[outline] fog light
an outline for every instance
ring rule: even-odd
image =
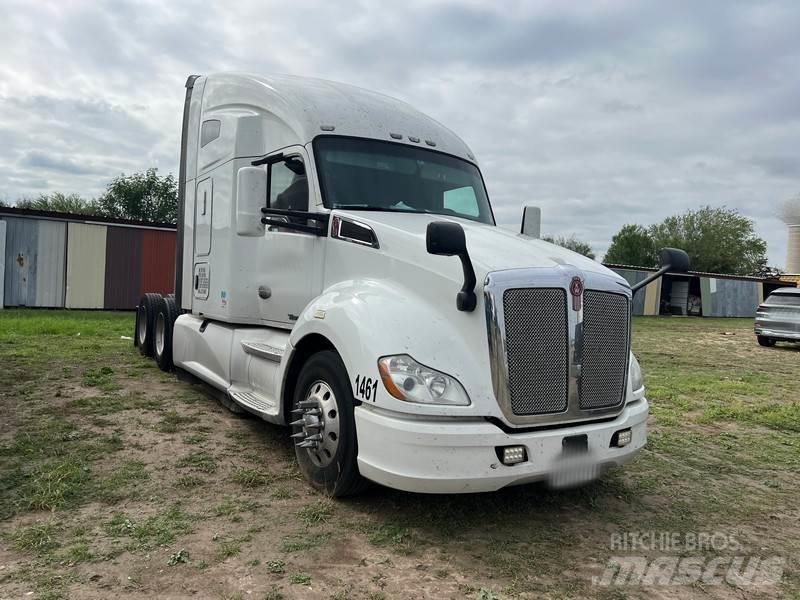
[[[506,465],[511,465],[527,461],[526,450],[524,446],[508,446],[502,448],[502,462]]]
[[[631,443],[632,439],[632,430],[630,428],[618,431],[612,436],[611,445],[612,447],[616,446],[621,448]]]

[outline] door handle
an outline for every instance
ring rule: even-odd
[[[259,286],[258,290],[258,294],[259,298],[263,299],[267,299],[271,297],[272,293],[270,288],[262,285],[263,286]]]

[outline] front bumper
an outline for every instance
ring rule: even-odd
[[[800,332],[792,330],[786,330],[771,328],[768,326],[764,326],[756,325],[755,330],[755,335],[790,341],[800,341]]]
[[[356,407],[355,416],[359,447],[358,464],[361,474],[368,479],[389,487],[406,491],[432,493],[463,493],[495,491],[503,487],[547,479],[554,472],[555,462],[563,453],[562,441],[565,437],[586,434],[590,458],[601,468],[625,464],[646,444],[647,400],[643,398],[628,405],[618,417],[611,421],[521,433],[507,433],[488,421],[472,421],[422,420],[375,409],[367,404]],[[528,461],[507,467],[498,459],[495,447],[523,444],[527,450]],[[610,447],[611,437],[617,430],[632,428],[632,442],[623,448]]]

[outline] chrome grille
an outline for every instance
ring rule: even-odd
[[[514,415],[533,415],[562,412],[567,409],[568,396],[569,344],[566,293],[564,289],[556,288],[507,289],[503,295],[505,335],[509,390],[511,407]]]
[[[583,320],[582,367],[579,391],[580,397],[579,408],[586,410],[612,407],[620,404],[624,398],[629,358],[629,347],[630,325],[628,298],[624,295],[587,289],[584,295]]]

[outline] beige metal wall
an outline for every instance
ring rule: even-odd
[[[66,308],[104,308],[105,277],[106,245],[107,226],[91,225],[78,223],[69,223],[67,238]]]
[[[645,295],[643,315],[648,316],[658,316],[660,312],[661,282],[661,277],[646,286],[644,290]]]

